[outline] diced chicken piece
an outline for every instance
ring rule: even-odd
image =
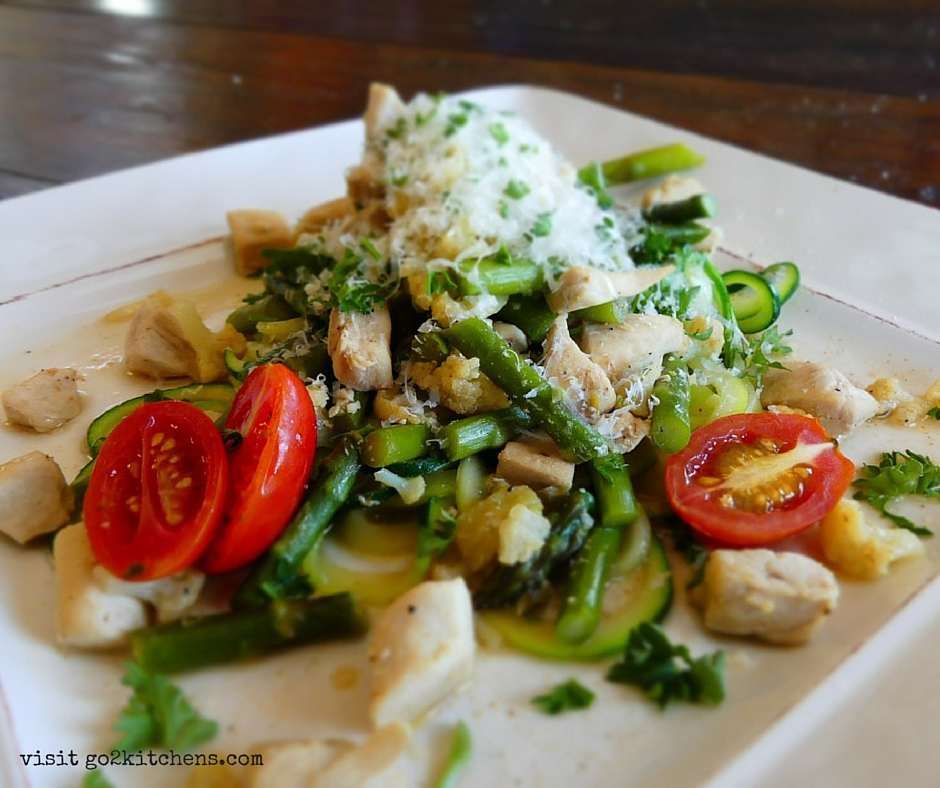
[[[615,384],[647,366],[660,363],[667,353],[682,353],[688,348],[689,340],[680,321],[670,316],[654,314],[629,314],[621,324],[588,323],[584,325],[579,344],[584,352],[604,370],[610,380]]]
[[[517,352],[523,352],[527,349],[528,341],[525,332],[517,326],[511,323],[497,321],[493,321],[493,330]]]
[[[106,593],[96,582],[94,572],[96,561],[83,522],[63,528],[56,536],[53,547],[57,596],[56,629],[58,643],[63,645],[84,648],[108,648],[124,645],[130,632],[147,624],[147,612],[143,601],[128,596]]]
[[[369,713],[374,725],[381,727],[396,721],[409,723],[430,711],[471,679],[475,652],[473,614],[470,593],[463,578],[424,582],[404,593],[383,612],[374,626],[370,655],[373,666],[373,682]]]
[[[595,421],[594,425],[602,435],[608,439],[614,451],[622,454],[632,450],[649,434],[650,428],[649,421],[638,417],[629,407],[622,407],[601,416]]]
[[[404,752],[411,738],[411,731],[407,725],[396,722],[380,728],[359,744],[341,740],[317,740],[274,742],[251,748],[263,757],[263,767],[240,767],[236,772],[248,777],[245,788],[379,788],[386,785],[398,785],[394,780],[400,772],[391,768]]]
[[[764,375],[761,396],[761,404],[768,408],[775,405],[800,410],[817,418],[829,435],[835,438],[843,437],[875,415],[879,409],[878,401],[866,391],[855,386],[837,369],[813,362],[788,362],[788,369],[771,369]]]
[[[227,369],[224,362],[224,352],[227,347],[241,353],[245,346],[244,338],[229,324],[216,334],[210,331],[199,316],[194,304],[188,301],[174,301],[167,306],[161,299],[151,298],[141,303],[131,321],[125,340],[125,363],[132,373],[155,379],[189,377],[198,382],[210,382],[227,378]]]
[[[919,537],[906,529],[890,527],[869,520],[865,516],[861,505],[854,500],[844,499],[820,522],[819,539],[827,563],[838,572],[856,580],[874,580],[886,574],[891,564],[900,560],[924,555],[924,545]]]
[[[405,111],[405,105],[395,88],[383,83],[370,83],[366,108],[364,112],[364,120],[366,139],[371,142],[380,140],[385,127],[393,123]]]
[[[496,475],[512,485],[525,485],[535,490],[553,489],[563,493],[569,491],[573,481],[575,465],[561,457],[557,445],[550,439],[534,439],[509,441],[499,453]]]
[[[798,553],[759,549],[719,549],[712,552],[706,564],[703,582],[698,592],[705,625],[713,631],[732,635],[753,636],[771,643],[797,646],[808,641],[818,627],[837,605],[839,590],[835,577],[831,571],[813,559]]]
[[[309,209],[298,222],[294,232],[298,237],[304,234],[316,235],[327,225],[339,220],[351,217],[355,212],[355,206],[351,198],[346,195],[320,204]]]
[[[661,183],[645,192],[642,199],[642,207],[647,208],[659,203],[677,202],[699,194],[705,193],[705,189],[700,182],[693,178],[674,174],[670,174],[663,179]]]
[[[543,515],[524,505],[516,505],[510,509],[506,518],[500,522],[498,528],[499,539],[498,562],[504,565],[513,565],[527,561],[541,550],[549,534],[551,526],[550,521]]]
[[[130,582],[119,579],[99,565],[93,569],[94,579],[106,594],[132,597],[148,603],[153,606],[158,622],[162,623],[178,619],[186,613],[197,601],[205,580],[205,574],[195,569],[190,568],[167,577],[145,582]]]
[[[53,458],[38,451],[34,451],[0,465],[0,530],[19,543],[24,544],[37,536],[55,531],[69,521],[74,505],[73,494],[60,468]]]
[[[49,368],[41,371],[3,393],[2,401],[7,419],[10,423],[29,428],[37,432],[44,433],[61,427],[80,413],[83,404],[78,389],[79,374],[74,370],[66,368]]]
[[[343,313],[337,307],[331,310],[328,338],[328,351],[332,360],[334,373],[341,384],[358,391],[368,391],[386,388],[392,385],[393,377],[390,345],[391,337],[391,321],[388,307],[382,307],[367,313]]]
[[[553,312],[562,315],[581,309],[609,302],[617,298],[627,297],[639,294],[673,271],[673,266],[665,266],[640,268],[619,272],[606,272],[590,266],[572,266],[563,272],[552,291],[546,295],[546,301]]]
[[[267,248],[289,248],[295,245],[295,235],[284,216],[279,212],[267,210],[233,210],[226,214],[229,227],[237,272],[246,276],[266,266],[270,261],[263,256],[262,251]]]
[[[566,319],[562,317],[555,321],[547,336],[543,346],[544,358],[544,376],[548,381],[557,385],[566,393],[577,411],[587,418],[592,419],[612,409],[616,403],[616,393],[604,370],[585,353],[569,335]]]
[[[370,737],[355,747],[340,754],[321,771],[314,778],[308,785],[312,788],[365,788],[371,785],[378,786],[383,776],[403,754],[411,738],[411,732],[408,725],[400,721],[392,721],[379,727]]]
[[[302,740],[266,743],[251,749],[262,756],[263,767],[242,767],[238,771],[248,776],[246,788],[308,788],[324,768],[342,753],[352,749],[353,744],[340,740]]]
[[[378,143],[382,140],[385,129],[392,125],[402,114],[405,107],[398,93],[390,86],[374,82],[370,87],[364,118],[366,146],[362,162],[347,171],[347,194],[354,204],[360,205],[383,198],[385,191],[383,179],[384,170],[382,160],[376,149]]]

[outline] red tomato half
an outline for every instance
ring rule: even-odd
[[[127,580],[144,581],[171,575],[193,564],[208,546],[222,518],[227,484],[227,463],[224,445],[212,420],[196,406],[184,402],[164,401],[141,405],[116,426],[103,443],[90,478],[83,506],[83,515],[91,546],[99,562],[114,575]]]
[[[797,533],[822,519],[844,495],[854,477],[855,467],[835,446],[816,419],[803,415],[761,413],[733,415],[721,418],[694,431],[688,446],[667,460],[665,480],[668,497],[677,514],[702,535],[729,545],[748,546],[768,544]]]
[[[261,555],[278,537],[293,515],[301,499],[311,471],[317,440],[317,423],[313,405],[304,384],[293,371],[281,364],[266,364],[252,370],[237,393],[225,423],[226,428],[241,433],[242,439],[229,455],[229,493],[223,522],[201,561],[203,570],[213,573],[228,571],[243,566]]]

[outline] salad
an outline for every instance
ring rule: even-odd
[[[663,630],[678,583],[691,589],[704,624],[715,632],[790,644],[807,642],[839,601],[836,574],[878,577],[895,561],[923,553],[915,523],[882,528],[846,496],[857,473],[836,442],[872,418],[902,408],[914,419],[933,419],[937,391],[915,398],[884,380],[866,393],[832,368],[787,358],[787,334],[775,324],[799,283],[797,266],[784,262],[760,271],[718,271],[710,254],[719,240],[714,201],[695,181],[664,176],[700,163],[695,154],[678,145],[575,171],[520,119],[449,97],[420,96],[405,105],[391,89],[375,86],[366,115],[367,144],[361,163],[349,171],[349,195],[310,210],[295,227],[263,211],[230,214],[235,257],[241,272],[258,277],[257,289],[217,333],[209,331],[188,303],[160,295],[135,308],[126,343],[127,368],[152,379],[191,378],[110,410],[92,422],[87,439],[92,459],[69,489],[82,500],[80,524],[68,525],[55,537],[61,639],[75,648],[129,645],[139,667],[155,674],[174,674],[295,644],[371,634],[375,673],[370,710],[379,744],[399,753],[412,725],[472,678],[477,641],[550,659],[596,662],[610,680],[635,684],[660,706],[680,699],[719,704],[724,694],[720,653],[699,655],[668,641]],[[936,493],[929,457],[897,453],[883,458],[884,473],[918,480],[902,492]],[[26,419],[41,398],[34,387],[5,397],[8,418]],[[590,704],[575,683],[542,699],[553,710]],[[617,182],[650,178],[643,204],[617,204]],[[894,493],[874,465],[866,470],[868,500],[880,505]],[[211,615],[195,617],[220,582],[238,586]],[[819,550],[778,549],[782,540],[812,530]],[[38,533],[28,522],[10,534],[26,542]],[[437,659],[420,653],[429,642],[449,645]],[[67,370],[52,382],[57,389],[74,387]],[[33,427],[56,423],[45,405]]]

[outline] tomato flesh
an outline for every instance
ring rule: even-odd
[[[229,492],[223,520],[215,537],[202,559],[201,568],[210,573],[226,572],[248,564],[270,547],[290,520],[302,498],[312,467],[317,443],[317,422],[312,402],[302,381],[293,371],[281,364],[266,364],[252,370],[235,397],[224,427],[240,434],[241,438],[229,456]]]
[[[111,573],[126,580],[147,581],[171,575],[192,565],[208,546],[222,518],[227,484],[227,465],[224,445],[212,420],[196,406],[184,402],[168,401],[143,404],[118,424],[103,443],[90,478],[82,511],[91,546],[98,561]]]
[[[668,459],[666,467],[666,489],[671,505],[680,517],[702,535],[727,545],[752,546],[768,544],[790,536],[816,523],[832,509],[847,490],[855,474],[855,465],[839,451],[815,418],[794,414],[760,413],[728,415],[694,431],[688,445]]]

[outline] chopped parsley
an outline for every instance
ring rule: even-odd
[[[127,662],[121,683],[133,689],[133,693],[113,727],[115,731],[123,734],[114,749],[134,751],[150,747],[160,747],[173,750],[187,750],[213,738],[217,734],[218,723],[202,717],[183,695],[182,691],[165,676],[147,673],[134,662]]]
[[[786,369],[785,365],[773,357],[792,353],[792,348],[784,344],[784,339],[792,335],[791,329],[781,334],[775,324],[762,333],[744,338],[742,346],[734,349],[743,362],[743,373],[754,381],[756,385],[760,386],[763,377],[770,368]]]
[[[552,230],[552,218],[550,213],[540,213],[536,222],[530,230],[529,235],[534,238],[548,236]]]
[[[637,686],[654,702],[664,709],[670,701],[717,704],[725,700],[724,673],[725,653],[720,650],[694,659],[685,645],[673,645],[662,628],[650,622],[643,622],[630,632],[622,660],[611,667],[607,675],[607,681]]]
[[[530,193],[530,189],[527,184],[521,181],[512,178],[508,183],[503,193],[506,196],[512,199],[518,200],[523,198]]]
[[[397,293],[399,286],[399,279],[393,276],[390,264],[381,269],[367,271],[360,256],[352,249],[347,249],[343,259],[337,262],[327,283],[331,298],[331,303],[344,313],[367,313],[384,306],[388,300]],[[378,253],[373,244],[369,252],[368,247],[372,243],[364,240],[361,245],[368,255],[377,261],[372,252]]]
[[[393,126],[389,127],[386,131],[387,137],[391,139],[399,139],[404,136],[406,129],[406,122],[404,117],[399,117]]]
[[[501,122],[497,122],[489,125],[489,132],[491,136],[497,143],[500,146],[504,145],[509,142],[510,136],[506,126]]]
[[[567,711],[580,710],[587,708],[594,702],[595,694],[576,680],[572,679],[564,683],[556,686],[550,693],[534,697],[531,702],[547,714],[553,716]]]
[[[865,475],[852,482],[859,489],[853,497],[871,505],[883,516],[896,526],[911,531],[922,538],[934,535],[929,529],[917,525],[905,517],[888,511],[887,507],[894,500],[907,495],[915,495],[940,501],[940,469],[929,457],[909,451],[903,452],[883,452],[877,465],[864,465],[862,469]]]
[[[940,421],[940,406],[935,406],[927,411],[927,416],[935,419]]]

